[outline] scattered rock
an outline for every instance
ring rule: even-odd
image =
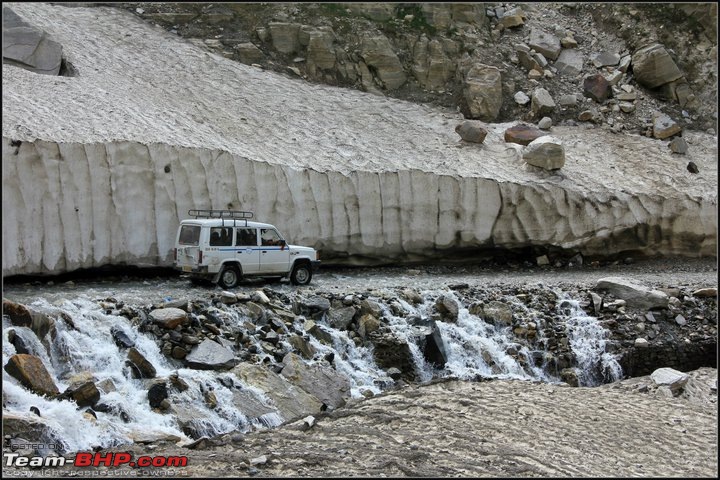
[[[45,367],[42,361],[37,356],[26,354],[16,354],[11,356],[4,368],[7,373],[16,379],[24,386],[32,391],[41,395],[57,396],[60,393],[53,379]]]
[[[598,103],[602,103],[610,97],[612,93],[611,87],[607,80],[600,74],[597,74],[586,77],[583,83],[584,96],[591,98]]]
[[[681,137],[676,137],[669,143],[669,147],[673,153],[682,154],[686,154],[688,150],[688,145],[686,141]]]
[[[514,95],[514,100],[517,104],[522,106],[525,105],[530,102],[530,99],[524,92],[520,91]]]
[[[667,308],[668,304],[668,296],[663,292],[647,288],[620,277],[608,277],[597,280],[596,289],[601,290],[607,290],[616,297],[626,301],[628,306],[648,310],[654,308]]]
[[[650,376],[652,380],[656,385],[669,387],[674,397],[675,396],[679,395],[683,390],[689,379],[689,375],[671,368],[659,368],[653,372]]]
[[[156,369],[134,346],[128,350],[126,364],[131,367],[131,369],[135,378],[154,378],[156,375]]]
[[[488,133],[481,122],[477,121],[466,121],[456,126],[455,132],[459,134],[462,140],[474,143],[483,143]]]
[[[697,166],[694,162],[690,161],[687,166],[687,170],[691,173],[695,174],[699,173],[699,170]]]
[[[583,53],[578,50],[572,49],[562,50],[554,65],[560,75],[571,77],[578,75],[582,71],[584,60]]]
[[[157,324],[166,329],[173,329],[180,325],[185,325],[189,323],[189,320],[185,311],[174,307],[169,308],[162,308],[151,311],[150,314],[151,319]]]
[[[538,127],[543,130],[548,130],[551,128],[552,124],[553,123],[551,118],[549,117],[543,117],[538,123]]]
[[[515,143],[526,146],[537,138],[547,135],[547,133],[535,127],[525,124],[517,124],[507,129],[504,133],[504,138],[505,142]]]
[[[554,61],[558,58],[562,49],[559,39],[553,35],[538,28],[533,28],[530,34],[530,38],[528,42],[529,47],[544,55],[547,58]]]
[[[704,288],[696,290],[692,293],[693,296],[703,298],[713,297],[717,297],[718,295],[717,288],[715,287],[711,287],[709,288]]]
[[[555,137],[549,136],[543,136],[529,143],[523,152],[523,158],[528,164],[549,170],[555,170],[563,167],[565,163],[565,152],[561,141]]]
[[[468,112],[466,116],[484,121],[492,121],[496,119],[500,111],[502,104],[502,81],[500,70],[496,67],[479,64],[472,67],[465,76],[465,80],[463,92]]]
[[[213,340],[206,339],[194,349],[187,356],[185,360],[188,368],[203,370],[223,370],[233,368],[237,363],[233,353]]]
[[[552,113],[556,106],[549,92],[543,88],[538,88],[533,91],[531,103],[531,111],[535,117]]]
[[[667,115],[659,112],[655,112],[653,120],[653,136],[658,139],[663,139],[668,138],[681,132],[682,128],[673,120]]]

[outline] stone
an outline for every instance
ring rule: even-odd
[[[538,88],[533,91],[531,103],[531,111],[534,116],[539,116],[552,113],[556,106],[549,92],[543,88]]]
[[[718,295],[717,288],[715,287],[711,287],[707,288],[703,288],[693,291],[692,294],[694,297],[707,298],[717,297]]]
[[[306,363],[297,355],[289,352],[282,360],[283,367],[280,373],[285,378],[311,395],[315,396],[327,407],[334,409],[342,407],[351,396],[351,381],[346,375],[332,368],[317,364],[310,365]]]
[[[687,324],[687,320],[682,315],[678,315],[675,317],[675,321],[678,326],[683,326]]]
[[[561,96],[558,101],[561,107],[573,107],[577,105],[577,96],[572,94],[567,94]]]
[[[547,256],[548,255],[542,255],[536,258],[536,264],[539,266],[545,266],[550,264],[550,262]]]
[[[8,316],[12,325],[17,326],[32,327],[32,317],[28,308],[22,304],[16,303],[6,299],[3,299],[2,308],[2,312],[4,316]]]
[[[292,335],[287,338],[288,343],[303,356],[303,358],[310,360],[314,357],[316,351],[312,345],[305,339],[299,335]]]
[[[11,356],[4,368],[6,372],[17,380],[26,388],[40,395],[44,395],[54,397],[60,393],[52,377],[45,367],[41,359],[36,356],[28,354],[16,354]]]
[[[455,127],[455,132],[458,133],[463,141],[474,143],[483,143],[488,133],[481,122],[477,121],[466,121]]]
[[[668,304],[668,296],[663,292],[657,290],[653,290],[623,278],[617,277],[608,277],[597,280],[596,289],[601,290],[607,290],[616,297],[625,301],[627,306],[647,310],[655,308],[667,308]]]
[[[201,343],[188,354],[185,359],[188,368],[203,370],[225,370],[233,368],[237,363],[234,355],[231,351],[211,339],[206,339]]]
[[[526,146],[537,138],[547,135],[547,133],[535,127],[525,124],[517,124],[505,130],[504,137],[505,142],[515,143]]]
[[[130,348],[134,346],[135,342],[125,333],[123,329],[117,326],[113,326],[111,329],[111,334],[113,338],[116,345],[121,348]]]
[[[147,395],[149,403],[152,408],[160,408],[163,401],[168,398],[168,391],[166,386],[164,382],[159,382],[152,385],[149,389]]]
[[[73,399],[79,407],[93,406],[99,401],[101,394],[94,382],[87,381],[74,388],[69,388],[63,395]]]
[[[626,73],[631,63],[631,59],[632,59],[631,55],[626,55],[621,58],[621,59],[618,66],[618,70],[624,73]]]
[[[669,147],[673,153],[682,154],[686,154],[688,150],[688,145],[686,141],[681,137],[676,137],[669,143]]]
[[[551,127],[553,123],[551,118],[549,117],[543,117],[538,123],[538,127],[543,130],[549,130]]]
[[[616,66],[620,61],[620,56],[616,53],[604,51],[604,52],[597,53],[591,56],[592,63],[595,67],[600,68],[606,66]]]
[[[697,166],[694,162],[690,161],[687,166],[687,170],[691,173],[695,174],[699,173],[699,170]]]
[[[529,47],[544,55],[545,57],[554,61],[557,60],[562,48],[559,39],[553,35],[539,28],[533,28],[530,34],[530,38],[528,42]]]
[[[515,92],[514,98],[515,102],[519,105],[525,105],[531,101],[530,97],[527,96],[524,92],[520,91],[516,93]]]
[[[134,346],[128,350],[126,364],[131,367],[134,378],[154,378],[156,375],[156,369]]]
[[[436,308],[443,318],[443,320],[451,322],[456,322],[458,318],[459,310],[460,306],[455,298],[449,295],[442,295],[435,301],[435,306]]]
[[[330,70],[335,67],[337,59],[334,48],[335,34],[329,26],[326,31],[320,27],[309,32],[309,39],[307,47],[307,60],[308,70],[314,75],[320,70]]]
[[[299,33],[301,25],[297,23],[277,22],[270,22],[268,25],[270,30],[270,34],[274,48],[279,52],[285,54],[291,54],[300,50]]]
[[[557,138],[548,135],[536,139],[529,143],[523,152],[523,158],[528,164],[548,170],[555,170],[563,167],[565,163],[565,152],[561,141]]]
[[[464,83],[463,92],[465,102],[467,106],[468,114],[469,118],[478,119],[484,121],[492,121],[496,119],[500,111],[502,104],[502,87],[500,70],[496,67],[478,64],[472,67],[466,74]]]
[[[593,120],[596,114],[591,110],[583,110],[578,116],[578,120],[584,122]]]
[[[664,113],[656,112],[653,118],[653,136],[658,139],[662,140],[668,138],[681,132],[682,128],[674,120]]]
[[[539,80],[539,79],[543,78],[544,74],[542,70],[537,69],[533,69],[529,71],[528,76],[529,79]]]
[[[591,98],[598,103],[602,103],[610,97],[612,93],[611,87],[607,80],[600,74],[595,74],[585,78],[583,84],[583,92],[585,96]]]
[[[625,113],[630,113],[634,111],[635,111],[636,107],[634,103],[628,102],[619,102],[618,106],[619,106],[620,110]]]
[[[62,64],[62,46],[57,42],[51,39],[46,32],[26,22],[9,7],[3,6],[2,24],[3,22],[2,37],[3,63],[20,67],[36,73],[50,75],[58,75]]]
[[[162,308],[154,310],[150,312],[150,317],[153,321],[155,323],[166,329],[174,329],[178,326],[183,325],[187,325],[189,322],[187,312],[178,308],[170,307],[172,308]]]
[[[523,48],[519,48],[516,50],[518,58],[518,60],[523,67],[529,71],[534,70],[542,70],[542,66],[532,57],[529,47],[525,46]]]
[[[372,67],[375,71],[378,78],[386,90],[394,90],[406,83],[407,77],[399,58],[393,50],[387,37],[381,34],[377,35],[367,35],[363,37],[361,44],[360,55],[368,67]]]
[[[522,16],[518,14],[512,15],[505,15],[500,18],[499,23],[505,28],[513,28],[520,27],[524,25],[524,21]]]
[[[423,34],[418,40],[413,47],[413,63],[411,68],[413,74],[423,88],[431,90],[438,90],[444,88],[445,84],[453,77],[456,66],[453,60],[448,57],[441,42],[436,39],[430,40]]]
[[[254,44],[250,42],[243,42],[243,43],[236,44],[234,48],[241,62],[248,65],[257,64],[261,63],[265,61],[265,55],[261,49]]]
[[[650,376],[650,377],[656,386],[668,386],[674,397],[675,396],[679,395],[684,389],[690,377],[689,375],[674,369],[665,367],[654,370]]]
[[[554,65],[559,75],[573,77],[577,75],[582,71],[584,61],[583,52],[573,49],[562,50],[554,64]]]
[[[573,49],[577,48],[578,44],[576,40],[572,37],[567,36],[569,37],[564,37],[560,40],[562,48],[565,49]]]
[[[379,329],[380,327],[380,323],[378,319],[372,314],[369,313],[361,316],[358,322],[358,333],[362,338],[366,338],[371,333]]]
[[[337,309],[334,308],[328,311],[328,323],[334,328],[340,330],[348,330],[354,318],[356,311],[354,307],[350,306]]]
[[[638,49],[632,56],[633,73],[637,82],[648,88],[655,88],[683,77],[682,73],[666,50],[662,44],[654,43]]]
[[[647,348],[649,347],[649,343],[647,339],[643,338],[637,338],[634,343],[635,348]]]

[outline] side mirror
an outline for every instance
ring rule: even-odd
[[[281,250],[284,250],[286,246],[286,241],[284,240],[280,240],[280,243],[279,241],[281,248]]]

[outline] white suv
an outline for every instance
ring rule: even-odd
[[[289,245],[273,225],[247,221],[253,217],[253,212],[225,210],[189,210],[188,214],[194,218],[181,221],[177,234],[174,255],[175,268],[195,278],[207,279],[225,288],[235,288],[242,278],[251,276],[283,278],[289,276],[291,282],[296,285],[306,285],[310,283],[314,271],[318,269],[320,264],[318,252],[314,248]]]

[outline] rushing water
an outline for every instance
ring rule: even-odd
[[[56,289],[50,294],[38,295],[33,288],[17,287],[6,297],[25,304],[35,311],[57,319],[63,314],[72,319],[72,324],[57,320],[54,332],[41,342],[29,328],[13,326],[3,316],[3,366],[16,351],[7,336],[12,328],[30,353],[39,357],[62,393],[79,376],[91,374],[102,393],[103,411],[96,411],[97,420],[89,421],[85,410],[69,400],[48,400],[24,388],[3,370],[4,412],[31,418],[30,407],[36,407],[66,451],[88,450],[96,446],[108,447],[130,442],[170,436],[182,441],[190,441],[177,418],[191,424],[195,437],[278,426],[284,420],[264,392],[229,373],[182,368],[162,354],[152,335],[140,332],[124,317],[105,310],[98,301],[110,296],[127,304],[141,306],[174,295],[184,296],[188,291],[176,291],[163,284],[144,282],[126,289],[112,284]],[[517,343],[510,326],[494,325],[473,314],[461,302],[457,322],[435,321],[447,354],[447,362],[441,369],[425,360],[419,342],[427,332],[427,327],[409,322],[408,318],[428,318],[439,294],[448,295],[459,301],[453,292],[429,289],[421,292],[422,303],[414,305],[396,297],[391,302],[375,297],[382,309],[384,320],[395,336],[406,341],[412,355],[417,380],[423,382],[440,377],[471,379],[480,377],[509,378],[550,382],[560,381],[532,359],[544,354]],[[568,338],[576,359],[580,385],[594,385],[619,378],[622,372],[615,358],[606,351],[607,333],[595,319],[582,311],[577,301],[564,299],[557,314],[567,317]],[[332,354],[334,368],[351,380],[351,397],[359,398],[370,393],[376,394],[392,383],[387,372],[375,363],[371,346],[358,345],[343,331],[333,329],[324,318],[320,322],[332,338],[331,346],[312,337],[308,340],[321,357]],[[126,352],[117,347],[111,329],[119,329],[135,342],[135,346],[156,368],[158,377],[178,376],[188,385],[186,390],[174,393],[172,399],[175,416],[150,408],[147,391],[153,380],[134,379],[125,363]],[[240,392],[248,402],[264,407],[263,413],[251,418],[237,408],[234,399]],[[223,312],[227,322],[246,322],[230,309]],[[207,403],[208,391],[217,399],[215,406]],[[293,292],[292,288],[280,285],[278,289],[287,293]],[[296,320],[296,328],[300,330],[304,317]],[[538,336],[543,337],[543,326],[538,324]],[[519,300],[515,308],[526,308]]]

